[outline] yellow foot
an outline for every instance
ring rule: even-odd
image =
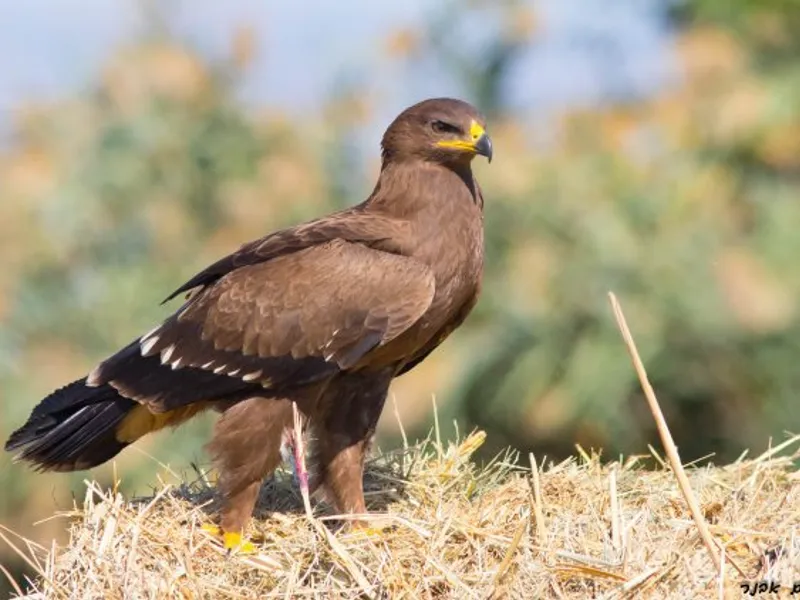
[[[241,533],[236,533],[224,532],[219,526],[212,524],[203,524],[201,529],[216,537],[222,537],[223,545],[228,552],[235,552],[243,554],[250,554],[256,552],[256,547],[249,541],[244,538]]]
[[[385,517],[377,517],[364,520],[354,521],[351,526],[352,535],[357,538],[372,537],[380,537],[386,532],[392,530],[396,527],[396,523],[392,519]]]
[[[223,545],[228,552],[235,552],[245,554],[251,554],[257,552],[254,544],[244,538],[241,533],[235,533],[227,532],[223,534]]]

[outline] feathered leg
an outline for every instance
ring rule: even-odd
[[[219,474],[217,487],[222,499],[222,504],[220,525],[225,547],[231,549],[244,546],[243,531],[252,514],[263,478],[272,473],[281,461],[280,447],[284,428],[291,425],[292,413],[290,400],[255,397],[237,403],[227,408],[216,423],[213,436],[208,448]]]
[[[339,378],[330,384],[317,406],[316,414],[311,419],[313,442],[313,463],[316,471],[313,485],[322,487],[328,500],[334,504],[338,512],[344,514],[366,514],[366,508],[363,491],[363,468],[366,455],[386,398],[391,377],[391,371],[380,374],[372,373],[367,375],[351,374]]]

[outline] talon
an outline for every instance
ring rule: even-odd
[[[218,525],[212,524],[203,524],[201,527],[202,530],[216,537],[222,537],[223,546],[229,553],[234,552],[244,554],[256,553],[256,549],[255,545],[249,541],[240,533],[236,533],[224,532]]]
[[[387,532],[395,529],[396,525],[391,519],[385,518],[378,518],[365,521],[356,521],[351,524],[351,533],[356,537],[378,537]]]
[[[253,553],[256,551],[254,544],[244,538],[241,533],[227,532],[223,534],[223,544],[226,550],[230,552],[234,551],[238,553],[248,554]]]
[[[222,535],[222,530],[218,525],[214,524],[203,524],[201,527],[202,530],[214,536],[218,536]]]
[[[386,528],[360,527],[353,532],[355,537],[380,537],[386,530]]]

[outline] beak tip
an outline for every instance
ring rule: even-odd
[[[475,145],[475,148],[478,154],[486,157],[488,162],[491,163],[493,155],[493,147],[491,139],[488,135],[484,133],[477,141]]]

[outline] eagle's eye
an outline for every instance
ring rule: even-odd
[[[461,129],[456,126],[441,120],[435,120],[431,122],[431,127],[433,131],[439,134],[461,134]]]

